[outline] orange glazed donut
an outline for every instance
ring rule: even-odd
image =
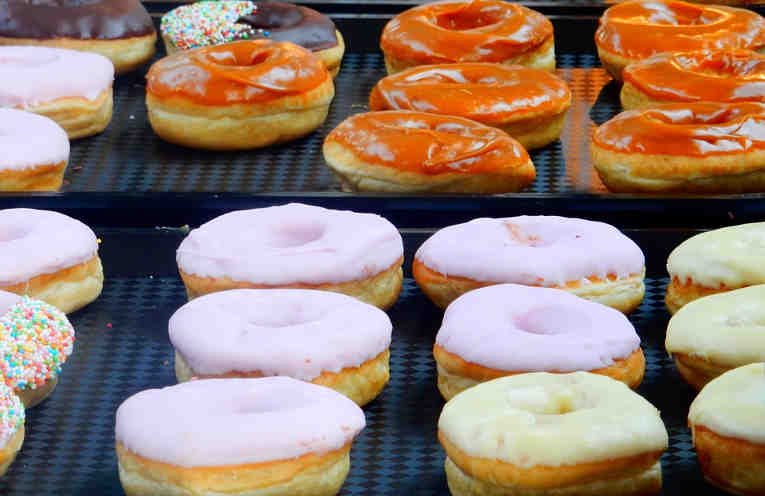
[[[501,193],[518,191],[533,182],[535,175],[534,166],[525,149],[515,140],[502,131],[467,119],[413,111],[385,111],[353,115],[345,120],[327,136],[323,146],[324,157],[328,165],[339,178],[345,190],[395,192]]]
[[[566,112],[571,104],[571,94],[565,82],[553,74],[539,70],[520,66],[483,63],[463,63],[422,66],[415,67],[387,77],[378,82],[371,93],[369,102],[370,110],[413,110],[468,118],[486,125],[502,129],[520,142],[527,149],[541,147],[555,140],[560,136]]]
[[[748,10],[721,6],[702,6],[684,2],[661,0],[639,0],[621,3],[611,7],[601,17],[595,40],[602,64],[615,79],[620,80],[623,69],[628,65],[659,53],[668,52],[684,52],[705,49],[730,49],[741,48],[758,50],[765,46],[765,20],[756,13]]]
[[[483,62],[519,64],[538,69],[555,70],[553,27],[551,22],[542,14],[520,5],[499,0],[453,0],[432,3],[412,8],[396,16],[386,26],[381,37],[381,45],[389,75],[413,66],[428,64],[468,62]]]
[[[670,104],[651,109],[626,111],[600,126],[593,135],[592,144],[593,165],[609,190],[616,192],[736,193],[765,191],[765,104],[751,102],[737,103],[707,103]]]
[[[631,65],[623,72],[624,83],[621,93],[621,103],[626,110],[633,109],[652,108],[665,103],[710,101],[717,102],[765,102],[765,56],[748,50],[701,50],[696,52],[661,54]]]
[[[307,50],[291,43],[266,40],[248,40],[176,53],[155,63],[147,74],[146,99],[149,120],[155,132],[164,140],[188,147],[219,150],[253,149],[298,138],[311,132],[324,122],[334,95],[333,79],[322,62]]]

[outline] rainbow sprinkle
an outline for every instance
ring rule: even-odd
[[[237,40],[248,39],[256,36],[269,37],[269,32],[254,28],[246,24],[236,22],[242,17],[253,14],[257,9],[257,5],[249,1],[237,1],[215,0],[195,3],[178,7],[172,10],[162,17],[161,24],[162,35],[167,38],[178,48],[182,50],[204,46],[216,45]]]
[[[0,383],[0,448],[1,450],[8,441],[24,423],[25,417],[25,410],[19,397],[15,394],[11,388],[4,384]]]
[[[63,312],[47,303],[24,296],[0,318],[0,372],[9,386],[16,390],[27,389],[35,389],[60,373],[61,367],[73,350],[74,329]]]

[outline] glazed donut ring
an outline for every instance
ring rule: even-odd
[[[713,380],[704,387],[691,405],[688,420],[699,462],[705,477],[710,483],[730,493],[743,496],[757,496],[765,493],[765,432],[762,428],[762,422],[765,417],[765,405],[762,400],[765,395],[765,363],[755,363],[731,370]]]
[[[113,102],[112,87],[114,68],[110,61],[101,55],[70,50],[41,47],[0,46],[0,107],[10,107],[25,110],[51,118],[66,131],[71,140],[99,133],[107,127],[111,119]]]
[[[95,234],[84,224],[67,216],[51,211],[24,209],[0,209],[0,290],[6,291],[42,300],[65,312],[70,313],[90,303],[100,295],[103,284],[103,271],[98,254],[98,244]]]
[[[594,131],[591,147],[594,167],[609,190],[616,192],[640,192],[737,193],[765,191],[765,104],[744,102],[735,104],[707,103],[669,104],[649,109],[623,112]]]
[[[501,129],[517,140],[527,149],[542,147],[557,139],[562,131],[565,115],[571,104],[571,93],[565,82],[549,72],[517,66],[483,63],[462,63],[419,66],[403,71],[380,80],[371,92],[369,106],[371,111],[394,110],[411,110],[467,118],[483,124]]]
[[[611,377],[636,389],[644,375],[645,361],[640,345],[640,340],[634,328],[622,313],[608,307],[582,299],[564,291],[507,284],[500,284],[471,291],[456,299],[447,309],[436,338],[434,352],[438,373],[438,388],[447,401],[464,390],[491,379],[528,372],[562,372],[587,371]]]
[[[665,300],[670,313],[675,313],[681,308],[692,301],[709,295],[765,283],[765,222],[738,225],[701,233],[686,240],[670,253],[667,263],[667,269],[671,280],[668,286]]]
[[[4,475],[14,460],[24,441],[24,434],[25,411],[22,402],[12,389],[0,381],[0,478]]]
[[[345,48],[343,37],[329,18],[310,8],[277,1],[266,1],[262,2],[231,0],[221,0],[216,2],[204,1],[180,6],[163,15],[161,23],[161,33],[167,53],[171,54],[177,51],[247,39],[267,38],[275,41],[290,42],[312,51],[324,64],[333,77],[338,74]]]
[[[533,68],[551,71],[555,68],[553,25],[544,15],[520,5],[500,0],[447,0],[414,7],[394,17],[385,27],[382,34],[380,45],[383,52],[388,73],[392,74],[414,66],[431,64],[475,62],[518,64]]]
[[[173,387],[143,391],[129,398],[118,408],[116,416],[116,444],[120,479],[126,494],[164,496],[183,494],[225,494],[235,496],[285,496],[297,494],[337,495],[349,471],[349,453],[352,441],[365,425],[364,413],[355,403],[331,389],[284,377],[271,377],[256,379],[210,379],[187,382]]]
[[[15,109],[0,109],[0,148],[2,152],[0,159],[0,191],[55,191],[60,188],[69,158],[70,145],[66,132],[52,120],[43,116]]]
[[[528,153],[519,143],[502,131],[463,118],[411,111],[385,111],[356,114],[346,119],[326,137],[323,152],[326,163],[338,177],[346,191],[414,192],[499,193],[519,191],[534,181],[536,172]]]
[[[160,60],[151,67],[147,75],[146,100],[149,120],[155,133],[164,140],[187,147],[218,150],[253,149],[296,139],[313,131],[325,121],[334,93],[334,84],[324,65],[307,50],[291,43],[257,40],[235,42],[176,53]]]
[[[602,64],[615,79],[621,80],[622,71],[629,65],[663,52],[684,52],[708,49],[742,49],[759,50],[765,46],[765,20],[756,13],[745,9],[719,6],[702,6],[675,0],[634,0],[620,3],[608,8],[600,19],[600,25],[594,37]]]
[[[674,359],[678,369],[683,378],[695,388],[700,389],[710,381],[727,371],[737,367],[757,362],[765,362],[765,335],[760,324],[765,320],[765,310],[760,306],[765,297],[765,285],[757,285],[710,296],[692,302],[680,309],[670,320],[666,337],[666,349]]]
[[[217,218],[192,231],[179,247],[177,253],[178,266],[190,299],[212,292],[244,288],[282,288],[317,289],[343,293],[384,309],[389,307],[397,300],[402,284],[403,242],[397,229],[385,219],[376,215],[334,210],[299,204],[289,204],[281,206],[232,212]],[[252,257],[253,250],[257,250],[258,256]]]
[[[416,252],[412,270],[415,280],[426,295],[440,308],[445,308],[456,298],[469,291],[494,284],[507,283],[563,289],[583,298],[607,305],[627,313],[635,309],[644,297],[644,257],[639,247],[615,228],[607,224],[579,219],[550,216],[520,216],[500,219],[483,218],[445,228],[435,233]]]
[[[626,110],[652,108],[665,103],[719,102],[733,103],[754,102],[765,103],[765,56],[748,50],[703,50],[694,52],[661,54],[630,65],[623,73],[624,81],[620,96],[622,105]]]
[[[456,396],[445,405],[438,422],[439,439],[447,454],[446,471],[450,490],[454,496],[467,496],[511,494],[540,496],[546,494],[592,496],[600,494],[638,495],[659,494],[661,487],[660,456],[668,444],[667,432],[656,408],[621,382],[599,375],[581,372],[567,374],[530,373],[496,379],[476,386]]]
[[[389,351],[392,327],[389,317],[382,310],[345,295],[323,291],[288,289],[259,290],[244,289],[227,291],[206,295],[186,304],[171,317],[169,324],[169,336],[175,350],[175,375],[181,382],[196,378],[287,376],[332,388],[363,406],[379,395],[389,378]],[[214,326],[216,333],[209,333]]]

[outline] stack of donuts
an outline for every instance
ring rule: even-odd
[[[672,0],[632,0],[609,7],[601,18],[595,39],[602,64],[614,79],[622,83],[621,102],[625,111],[596,129],[591,140],[593,165],[609,190],[616,192],[639,193],[740,193],[765,191],[765,84],[765,57],[759,53],[765,48],[765,20],[753,11],[726,6],[698,5]]]

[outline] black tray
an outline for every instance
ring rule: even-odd
[[[113,436],[114,412],[123,399],[140,390],[174,384],[172,350],[167,337],[167,321],[172,312],[185,302],[184,289],[175,271],[174,251],[185,234],[181,229],[96,229],[103,242],[100,249],[106,272],[106,283],[101,299],[71,317],[78,333],[74,354],[65,365],[58,388],[49,400],[28,412],[26,438],[22,451],[6,476],[0,479],[0,494],[10,496],[122,495],[116,471]],[[394,326],[391,362],[393,378],[381,396],[366,408],[368,425],[353,447],[350,474],[341,495],[448,495],[442,465],[444,456],[436,440],[436,422],[443,403],[437,391],[431,348],[442,315],[420,292],[407,272],[413,251],[428,235],[430,230],[404,230],[407,278],[402,296],[390,313]],[[719,495],[723,494],[705,484],[700,476],[685,419],[694,392],[682,382],[662,347],[668,317],[662,302],[666,282],[664,264],[670,249],[695,232],[684,230],[653,230],[626,231],[645,249],[648,263],[647,291],[644,303],[631,318],[642,338],[647,364],[645,380],[639,391],[660,409],[670,434],[670,448],[663,457],[665,495]]]

